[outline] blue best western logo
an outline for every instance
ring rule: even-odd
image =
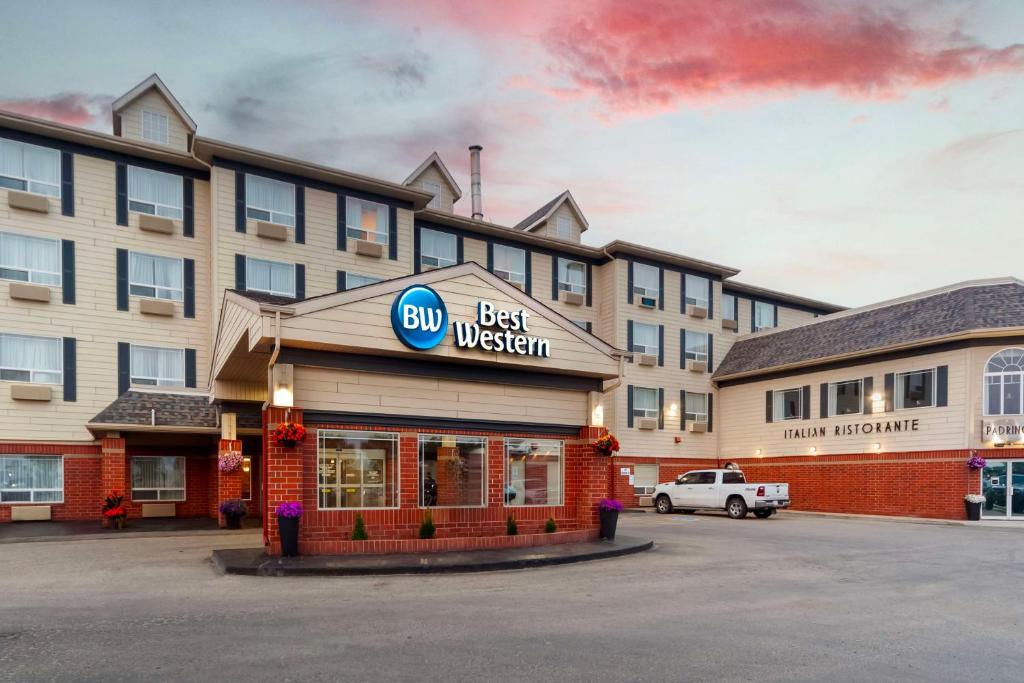
[[[448,325],[448,314],[444,302],[434,290],[422,285],[413,285],[401,292],[392,305],[391,314],[391,323],[398,339],[407,346],[415,350],[428,350],[438,345],[446,336]]]

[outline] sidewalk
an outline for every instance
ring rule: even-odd
[[[113,539],[139,535],[154,536],[209,535],[223,533],[245,533],[260,529],[259,519],[245,520],[242,530],[219,529],[217,520],[210,518],[152,518],[148,519],[130,519],[125,529],[103,528],[99,520],[89,521],[16,522],[0,524],[0,544],[32,542]]]

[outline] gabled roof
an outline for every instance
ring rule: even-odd
[[[712,377],[717,381],[750,377],[791,368],[809,367],[848,358],[864,357],[887,352],[974,337],[1024,334],[1024,282],[1013,278],[966,282],[882,303],[832,314],[796,328],[755,334],[736,340]]]
[[[581,232],[588,228],[589,224],[578,205],[568,189],[561,194],[548,202],[521,221],[514,226],[514,229],[528,231],[532,230],[545,221],[549,219],[560,206],[564,203],[568,203],[571,208],[576,215],[581,225]]]
[[[461,189],[435,150],[406,178],[403,184],[410,187],[414,181],[433,164],[436,167],[442,176],[449,185],[454,197],[454,201],[460,199],[462,195]]]
[[[168,103],[181,119],[191,133],[195,133],[197,127],[195,122],[177,99],[166,86],[155,72],[112,103],[112,112],[114,120],[115,132],[117,132],[118,122],[117,114],[131,103],[150,89],[155,88]]]

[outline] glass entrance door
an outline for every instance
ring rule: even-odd
[[[982,492],[986,499],[982,512],[983,518],[1009,518],[1024,519],[1024,461],[988,461],[982,472]]]

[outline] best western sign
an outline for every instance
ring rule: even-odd
[[[512,310],[499,309],[492,303],[481,299],[477,305],[476,319],[472,322],[454,321],[454,344],[461,348],[480,348],[486,351],[528,356],[550,357],[550,340],[528,335],[530,314],[526,309]],[[441,297],[432,288],[422,285],[414,285],[402,291],[392,304],[391,322],[397,338],[413,350],[428,350],[438,345],[446,336],[449,322],[447,309]]]

